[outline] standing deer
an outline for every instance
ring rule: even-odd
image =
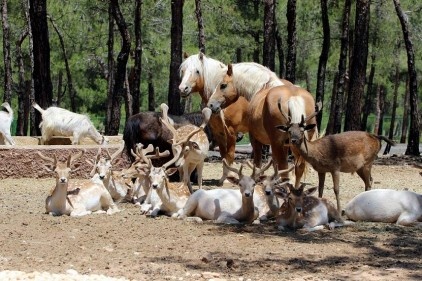
[[[38,155],[46,162],[45,168],[49,171],[54,171],[56,175],[56,185],[46,200],[46,213],[56,216],[64,215],[77,216],[82,216],[93,213],[103,213],[112,214],[119,211],[108,191],[103,184],[93,182],[90,180],[83,180],[75,181],[70,184],[68,179],[69,175],[72,170],[71,166],[73,161],[81,157],[85,151],[81,151],[75,155],[70,154],[65,162],[58,161],[55,154],[53,159],[44,155],[38,151]]]
[[[372,165],[381,147],[381,139],[392,145],[395,143],[383,136],[378,136],[362,131],[350,131],[332,135],[328,135],[313,141],[308,141],[305,137],[305,132],[314,128],[317,124],[306,124],[306,122],[315,116],[319,111],[321,107],[321,103],[317,104],[315,113],[305,118],[302,116],[300,123],[294,123],[290,122],[286,125],[282,125],[276,126],[278,129],[289,134],[291,145],[297,149],[302,157],[318,172],[319,183],[318,185],[319,197],[322,197],[324,188],[325,176],[327,172],[331,173],[333,179],[334,191],[337,202],[337,210],[341,210],[339,194],[339,182],[340,172],[351,173],[356,172],[364,182],[366,191],[371,189],[372,181],[371,171]],[[287,115],[283,112],[279,99],[279,109],[286,119],[288,119]]]

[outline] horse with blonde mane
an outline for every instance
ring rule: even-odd
[[[185,59],[180,67],[181,82],[179,88],[181,97],[188,97],[191,93],[198,92],[202,100],[202,104],[206,105],[210,97],[214,90],[227,73],[227,66],[219,61],[205,56],[203,53],[188,56],[185,53]],[[249,132],[247,111],[249,103],[245,97],[239,97],[217,114],[212,115],[208,124],[216,137],[216,141],[219,148],[221,157],[227,160],[230,166],[234,160],[236,140],[238,131],[244,133]],[[275,73],[260,64],[248,62],[232,64],[232,68],[234,72],[244,73],[245,80],[242,88],[237,89],[246,95],[252,95],[262,89],[291,83],[285,80],[280,80]],[[218,184],[222,184],[227,175],[228,170],[224,168],[222,177]],[[257,141],[257,147],[259,146]]]
[[[304,115],[304,117],[312,115],[315,111],[315,101],[311,94],[303,88],[290,84],[264,89],[255,93],[246,94],[239,90],[245,87],[245,73],[241,72],[234,72],[233,67],[229,65],[226,74],[209,99],[207,105],[214,113],[218,113],[242,96],[249,101],[247,116],[249,121],[249,133],[251,137],[251,142],[254,152],[254,164],[261,165],[260,144],[270,144],[272,152],[272,157],[276,162],[280,171],[288,168],[288,152],[289,146],[285,143],[289,141],[287,134],[276,129],[277,125],[299,122]],[[294,184],[297,188],[300,184],[300,180],[306,168],[306,163],[295,148],[291,147],[292,152],[296,159],[295,170],[296,179]],[[310,139],[317,136],[317,128],[307,134]],[[288,116],[282,114],[278,106],[279,101],[283,112],[287,112]],[[309,123],[315,123],[315,117],[311,117]],[[288,174],[284,174],[282,178],[288,178]]]

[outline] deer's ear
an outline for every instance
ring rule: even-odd
[[[304,192],[306,196],[308,196],[315,192],[317,189],[317,187],[313,187],[309,188]]]
[[[276,126],[276,128],[283,132],[287,132],[289,128],[288,126],[283,125],[280,125]]]
[[[226,179],[231,183],[237,185],[239,183],[239,179],[237,177],[231,176],[227,176]]]
[[[304,127],[305,131],[306,131],[310,130],[314,128],[315,128],[316,124],[308,124]]]
[[[166,171],[167,176],[170,176],[174,174],[174,173],[178,171],[179,170],[175,167],[170,167],[172,168],[168,168]]]
[[[283,199],[287,199],[289,194],[288,192],[285,188],[281,188],[277,187],[273,190],[275,196],[280,198]]]

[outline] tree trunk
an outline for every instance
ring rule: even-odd
[[[142,12],[142,0],[135,0],[134,27],[135,42],[134,55],[134,62],[133,71],[129,83],[130,87],[130,94],[132,98],[132,103],[131,110],[132,114],[136,114],[140,112],[141,102],[141,95],[140,86],[141,82],[142,62],[142,41],[141,30],[142,24],[141,26]]]
[[[287,28],[288,32],[287,45],[286,71],[286,79],[291,82],[295,84],[296,72],[296,47],[297,42],[296,25],[296,0],[288,0],[287,5]]]
[[[114,78],[115,67],[114,54],[114,26],[113,9],[112,4],[113,3],[109,2],[108,11],[108,38],[107,45],[108,49],[107,58],[107,76],[106,74],[107,80],[107,103],[106,118],[105,125],[106,129],[111,122],[112,118],[113,98]]]
[[[404,13],[401,8],[399,0],[393,0],[396,11],[402,27],[402,30],[406,48],[407,56],[407,60],[409,76],[409,88],[410,110],[410,125],[407,149],[406,150],[405,155],[409,155],[420,156],[419,146],[420,134],[420,124],[418,108],[417,76],[415,62],[413,44],[411,38],[408,21],[408,17]]]
[[[205,40],[204,27],[202,13],[201,4],[201,0],[195,0],[195,15],[197,20],[198,30],[198,43],[199,51],[203,53],[204,54],[206,54],[205,44]]]
[[[180,83],[179,68],[182,62],[182,50],[183,28],[183,10],[184,0],[171,0],[171,12],[172,16],[171,27],[171,55],[169,81],[168,97],[169,113],[175,115],[182,115],[184,109],[181,104],[181,100],[178,87]]]
[[[373,96],[373,83],[375,72],[375,59],[376,57],[375,52],[377,51],[373,51],[373,53],[371,56],[371,65],[370,72],[368,80],[368,84],[366,93],[365,102],[363,108],[363,112],[361,124],[361,130],[366,131],[367,127],[367,125],[368,117],[371,111],[371,106],[373,102],[372,98]]]
[[[407,131],[408,131],[409,117],[409,79],[406,79],[406,83],[404,95],[403,100],[403,113],[402,126],[402,130],[401,134],[400,143],[406,143]]]
[[[353,53],[353,59],[351,67],[350,80],[350,87],[348,93],[344,131],[359,130],[361,129],[361,118],[362,106],[361,108],[362,93],[364,92],[365,84],[367,62],[368,50],[368,43],[370,12],[370,0],[357,0],[356,5],[355,30]]]
[[[148,110],[151,111],[155,111],[156,104],[155,99],[155,90],[153,82],[153,73],[150,69],[148,72]]]
[[[23,42],[28,36],[28,28],[26,28],[21,34],[16,42],[16,57],[18,69],[18,85],[17,89],[18,97],[18,111],[16,133],[17,136],[26,136],[28,131],[29,102],[29,96],[26,85],[25,74],[25,69],[21,46]]]
[[[281,78],[285,78],[286,73],[285,64],[284,52],[283,47],[283,43],[281,35],[276,22],[275,26],[276,26],[276,30],[275,34],[276,38],[276,43],[278,55],[279,67],[279,77]],[[276,21],[276,17],[275,20]]]
[[[396,62],[396,68],[394,88],[393,99],[392,109],[390,125],[388,138],[393,141],[394,135],[395,122],[396,116],[396,112],[398,95],[398,91],[400,80],[400,74],[398,62]],[[391,146],[388,142],[387,144],[383,154],[389,154],[390,152]]]
[[[125,77],[124,88],[124,95],[123,95],[125,102],[125,120],[128,120],[129,117],[133,115],[132,109],[133,107],[133,103],[130,86],[129,83],[128,75],[126,73]]]
[[[347,60],[349,41],[348,43],[349,31],[349,21],[351,5],[351,0],[346,0],[345,2],[342,19],[342,24],[341,45],[339,61],[338,70],[338,81],[335,88],[337,89],[336,95],[335,99],[332,98],[331,114],[333,114],[332,119],[332,125],[330,126],[330,130],[327,130],[326,134],[331,134],[340,133],[341,129],[343,110],[343,101],[345,98],[345,93],[347,70]]]
[[[337,90],[338,84],[338,73],[335,73],[333,84],[332,94],[331,98],[330,111],[329,117],[325,132],[325,135],[333,134],[335,133],[335,129],[334,128],[336,115],[335,108],[337,103],[337,99],[338,89]]]
[[[112,104],[110,123],[107,124],[106,129],[106,135],[117,135],[119,131],[121,115],[121,102],[123,95],[125,95],[126,68],[130,50],[131,44],[129,32],[125,21],[123,15],[120,10],[118,0],[111,0],[110,3],[112,7],[112,14],[120,33],[122,40],[122,44],[121,49],[117,57],[116,65],[116,69],[113,89],[112,100],[111,104]]]
[[[318,69],[317,79],[316,94],[316,101],[324,103],[325,79],[326,72],[326,68],[330,47],[330,30],[328,13],[327,2],[329,0],[321,0],[321,12],[323,28],[323,41],[321,53],[319,60]],[[323,112],[323,108],[317,115],[317,128],[321,131],[321,125]]]
[[[10,40],[10,31],[8,19],[8,15],[7,0],[2,0],[2,18],[3,40],[3,50],[4,72],[4,92],[3,101],[8,103],[12,106],[11,102],[12,92],[12,63],[11,59]]]
[[[264,0],[264,20],[263,27],[264,31],[263,42],[263,65],[268,67],[270,70],[274,71],[275,69],[275,11],[275,0]]]
[[[50,74],[50,50],[47,20],[47,0],[29,0],[30,5],[29,10],[29,15],[30,19],[33,43],[34,69],[33,67],[32,76],[34,83],[35,100],[42,108],[46,108],[50,106],[52,101],[52,84]],[[35,115],[35,128],[33,128],[37,135],[41,135],[39,125],[42,120],[41,115],[37,112]]]
[[[71,73],[68,61],[66,49],[65,47],[63,38],[60,31],[57,27],[55,23],[52,19],[53,18],[49,17],[51,23],[59,38],[60,44],[62,49],[64,62],[65,62],[65,66],[67,78],[67,82],[70,99],[71,109],[71,111],[75,112],[77,111],[76,98],[76,92],[73,86],[73,82]]]

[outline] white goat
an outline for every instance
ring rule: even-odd
[[[33,103],[33,107],[41,113],[42,117],[42,121],[40,125],[42,135],[41,144],[45,144],[54,136],[73,136],[72,144],[75,145],[79,144],[80,140],[85,137],[89,137],[98,144],[103,144],[108,143],[108,140],[98,132],[90,120],[88,116],[72,112],[62,108],[52,106],[45,110],[40,107],[37,103]]]
[[[75,181],[71,184],[69,184],[68,176],[71,171],[71,166],[72,162],[82,156],[85,151],[81,151],[75,155],[70,154],[66,162],[61,162],[57,160],[56,155],[54,155],[54,159],[45,156],[38,151],[38,155],[46,162],[45,168],[49,171],[54,171],[56,175],[56,185],[46,200],[46,213],[56,216],[64,215],[77,216],[82,216],[93,213],[103,213],[112,214],[118,212],[119,210],[113,201],[109,193],[103,184],[95,183],[90,180],[83,180]]]
[[[373,163],[381,147],[381,140],[385,141],[391,145],[395,145],[392,141],[383,136],[378,136],[362,131],[351,131],[325,136],[314,141],[307,141],[305,137],[305,132],[314,128],[317,124],[307,124],[305,123],[316,115],[321,107],[321,103],[318,103],[316,111],[305,119],[303,115],[300,123],[291,123],[284,125],[277,126],[278,129],[289,134],[290,140],[293,148],[297,149],[302,157],[318,172],[319,182],[318,187],[319,197],[323,197],[323,192],[326,172],[331,173],[333,181],[333,188],[336,198],[338,211],[341,211],[339,192],[339,180],[341,172],[352,173],[356,172],[364,182],[366,191],[371,189],[372,181],[371,171]],[[279,109],[286,119],[290,120],[287,114],[284,113],[279,101]]]
[[[253,178],[242,173],[243,165],[241,165],[239,169],[229,166],[225,159],[223,159],[224,166],[229,170],[237,174],[239,177],[229,175],[226,179],[240,187],[240,191],[233,189],[226,189],[198,190],[190,196],[184,208],[179,211],[178,216],[179,218],[191,221],[202,222],[203,219],[208,220],[212,220],[217,223],[229,224],[250,223],[254,222],[258,217],[259,213],[254,204],[254,190],[256,183]],[[253,175],[256,173],[253,170]]]
[[[388,223],[395,223],[404,226],[409,226],[413,225],[422,226],[422,194],[417,194],[417,193],[405,190],[400,191],[388,189],[376,189],[374,190],[366,191],[359,194],[346,204],[344,213],[350,220],[357,221],[383,222]]]
[[[204,160],[208,157],[209,145],[209,141],[207,135],[203,130],[208,122],[211,115],[211,110],[205,107],[202,112],[204,116],[204,120],[201,126],[202,129],[198,131],[198,127],[193,125],[185,125],[176,129],[168,117],[168,106],[164,102],[161,106],[163,116],[161,119],[162,123],[170,130],[173,136],[172,143],[173,154],[180,149],[182,150],[182,156],[175,163],[175,167],[180,167],[179,172],[182,175],[183,181],[188,186],[190,193],[193,193],[192,185],[190,181],[190,177],[192,172],[197,168],[198,180],[198,186],[200,190],[202,187],[202,179]]]
[[[314,187],[304,190],[305,184],[301,184],[299,188],[296,189],[291,183],[286,182],[275,188],[275,195],[284,200],[284,202],[277,213],[276,218],[279,230],[284,230],[287,228],[297,229],[301,228],[307,231],[311,231],[323,229],[326,224],[331,230],[335,227],[344,225],[344,222],[340,215],[333,204],[324,198],[318,198],[310,195],[318,189]]]
[[[10,129],[13,119],[13,111],[9,104],[10,103],[4,102],[1,106],[7,110],[7,112],[3,111],[0,111],[0,144],[12,145],[16,144],[14,140],[11,135]]]
[[[106,148],[106,157],[101,157],[101,146],[98,150],[97,154],[93,163],[87,162],[93,165],[93,169],[90,174],[92,181],[102,183],[110,193],[114,201],[119,202],[126,202],[131,201],[131,190],[127,184],[128,179],[126,179],[122,176],[122,172],[113,170],[113,162],[119,154],[123,151],[124,147],[124,142],[121,148],[120,148],[111,155]]]

